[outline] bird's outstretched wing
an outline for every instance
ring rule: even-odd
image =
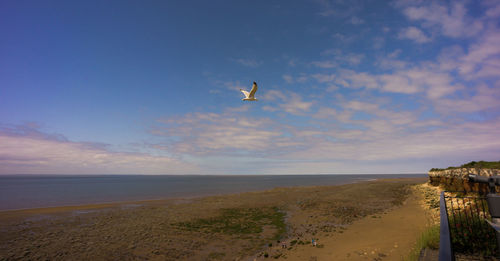
[[[253,85],[251,90],[249,94],[250,99],[251,98],[254,98],[254,96],[258,88],[256,82],[253,82]]]
[[[245,95],[245,98],[249,98],[250,93],[242,89],[239,90]]]

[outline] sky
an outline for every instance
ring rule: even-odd
[[[0,1],[0,174],[317,174],[426,173],[430,168],[455,166],[474,160],[500,160],[500,1],[334,0],[274,1],[26,1]],[[257,102],[242,101],[243,95],[238,89],[250,89],[254,80],[258,83]]]

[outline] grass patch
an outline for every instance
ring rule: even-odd
[[[418,261],[421,250],[425,248],[429,248],[435,250],[439,249],[440,228],[439,224],[437,224],[427,228],[421,235],[416,244],[415,249],[411,252],[409,257],[408,258],[409,261]]]
[[[471,162],[464,164],[459,167],[449,167],[445,169],[439,168],[433,168],[429,171],[439,171],[455,169],[462,168],[474,168],[493,169],[500,169],[500,161],[490,161],[492,162],[482,161],[477,162],[475,161],[471,161]]]
[[[279,240],[282,235],[286,233],[285,214],[277,208],[236,208],[222,209],[219,216],[208,218],[200,218],[185,222],[181,222],[173,224],[174,226],[183,230],[203,232],[206,233],[220,233],[232,235],[241,235],[258,234],[262,232],[264,226],[269,225],[274,226],[276,230],[277,230],[272,239]]]
[[[482,256],[496,256],[498,251],[497,250],[496,238],[494,229],[489,226],[484,219],[481,218],[474,213],[473,216],[469,216],[470,212],[461,210],[454,215],[449,220],[452,243],[454,252],[462,254],[474,254]],[[479,222],[475,221],[479,220]]]

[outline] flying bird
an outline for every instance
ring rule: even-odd
[[[255,101],[259,100],[254,97],[254,96],[258,88],[256,82],[253,82],[253,84],[252,88],[250,92],[244,91],[246,90],[240,89],[240,90],[245,96],[246,97],[241,100],[245,101]]]

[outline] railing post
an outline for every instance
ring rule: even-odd
[[[495,193],[490,193],[485,197],[487,197],[487,201],[489,212],[491,216],[492,221],[486,220],[492,228],[494,228],[496,236],[498,253],[500,254],[500,196]]]
[[[439,257],[439,261],[454,261],[455,257],[453,251],[451,241],[451,234],[447,212],[446,204],[445,200],[444,191],[442,191],[440,198],[440,238]]]

